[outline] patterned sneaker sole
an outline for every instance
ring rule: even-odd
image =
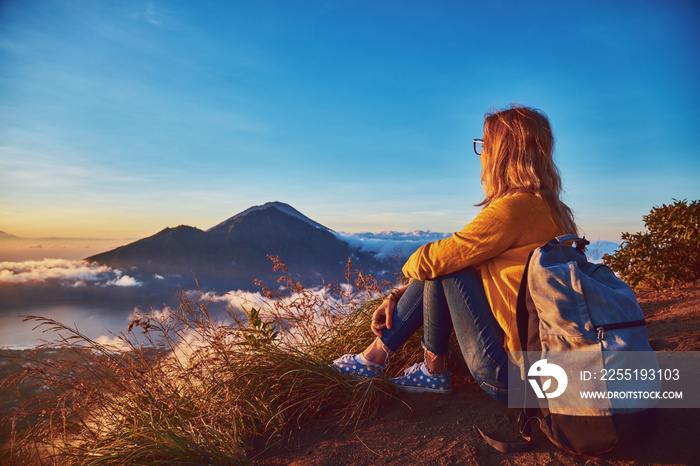
[[[440,389],[434,388],[436,389],[425,387],[415,387],[409,386],[395,385],[398,392],[415,394],[420,393],[427,393],[448,394],[452,394],[452,388],[446,389]]]
[[[356,360],[357,355],[346,355],[334,361],[330,366],[331,367],[341,373],[358,377],[379,378],[384,376],[384,369],[380,366],[373,366],[364,364],[361,362]]]
[[[340,366],[333,364],[329,365],[342,374],[349,375],[358,377],[379,378],[385,375],[381,369],[372,368],[371,366],[365,366],[360,369],[350,369]]]

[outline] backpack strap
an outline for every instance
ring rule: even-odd
[[[543,246],[541,247],[544,252],[547,252],[555,246],[569,241],[574,241],[576,244],[576,248],[579,252],[583,254],[586,246],[590,244],[590,241],[586,240],[585,237],[581,238],[574,234],[565,234],[557,237],[551,240]]]
[[[531,450],[533,446],[531,432],[532,431],[531,422],[537,420],[540,424],[542,419],[532,410],[524,409],[519,416],[518,420],[519,428],[519,432],[524,442],[505,442],[497,440],[485,434],[476,425],[472,425],[476,431],[488,445],[501,452],[506,453],[510,453],[523,452]]]
[[[529,317],[527,309],[527,304],[528,272],[531,259],[535,251],[532,251],[529,255],[525,265],[524,271],[521,280],[516,302],[516,325],[520,342],[521,351],[527,351],[528,329],[528,325]]]
[[[532,449],[531,436],[531,421],[536,420],[541,422],[541,418],[537,417],[538,410],[531,408],[526,405],[518,417],[519,432],[524,442],[503,442],[487,435],[475,425],[472,425],[482,439],[489,445],[495,449],[503,453],[524,452]],[[516,323],[522,351],[527,351],[529,332],[529,314],[527,302],[529,297],[528,288],[528,271],[534,250],[529,255],[525,265],[517,297],[516,310]],[[552,247],[558,243],[556,238],[549,243],[553,242]]]

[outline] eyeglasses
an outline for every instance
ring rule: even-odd
[[[482,154],[483,146],[483,140],[481,139],[474,139],[473,142],[474,150],[476,154],[480,156]]]

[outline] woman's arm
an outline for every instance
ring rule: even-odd
[[[518,240],[526,229],[531,228],[534,216],[535,206],[540,200],[531,195],[515,195],[497,200],[480,211],[476,218],[459,232],[454,233],[451,237],[421,246],[408,260],[403,267],[403,274],[410,278],[424,280],[446,275],[480,263],[497,256],[513,246]]]
[[[378,337],[382,337],[384,328],[392,329],[392,325],[393,313],[397,303],[403,295],[408,286],[408,284],[395,287],[389,295],[374,312],[371,327],[374,334]]]

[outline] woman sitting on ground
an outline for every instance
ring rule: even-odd
[[[413,333],[423,327],[424,362],[407,369],[403,376],[391,379],[399,391],[448,393],[452,391],[451,376],[445,367],[449,340],[453,329],[465,361],[475,379],[483,389],[498,401],[507,403],[508,373],[508,351],[520,351],[515,315],[516,301],[522,275],[530,252],[556,236],[578,232],[571,210],[561,201],[561,179],[553,160],[554,139],[548,119],[542,112],[531,108],[516,106],[485,115],[483,139],[474,139],[474,149],[481,161],[481,178],[484,195],[483,208],[472,222],[448,238],[424,245],[409,258],[402,270],[410,284],[394,289],[373,314],[372,331],[378,338],[360,354],[344,356],[334,361],[333,366],[342,372],[371,377],[384,370],[390,354],[399,349]]]

